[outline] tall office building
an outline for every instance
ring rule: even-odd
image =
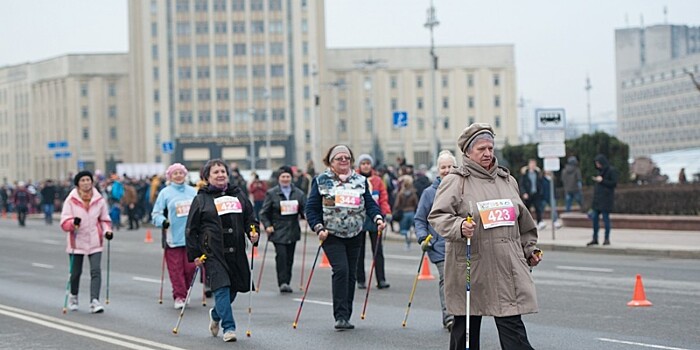
[[[496,136],[496,147],[501,148],[505,143],[519,144],[514,51],[513,45],[485,45],[481,46],[437,47],[435,52],[439,58],[439,65],[435,78],[435,108],[433,108],[433,86],[431,58],[427,47],[397,48],[328,49],[326,57],[327,81],[322,81],[322,102],[322,109],[320,121],[320,143],[323,149],[336,142],[353,144],[355,154],[368,153],[388,164],[394,164],[396,157],[403,156],[411,164],[434,164],[432,152],[433,135],[437,136],[441,149],[448,149],[458,154],[456,142],[461,131],[474,121],[492,123]],[[406,127],[394,127],[393,112],[406,112]]]
[[[138,140],[134,138],[134,130],[138,127],[130,111],[130,83],[128,73],[128,56],[124,54],[78,54],[62,56],[37,62],[0,68],[0,177],[5,181],[41,180],[46,178],[65,179],[68,174],[82,168],[93,170],[113,169],[116,162],[134,158],[139,150],[132,146]]]
[[[132,112],[142,117],[144,127],[138,131],[145,162],[182,162],[192,169],[198,169],[209,159],[219,157],[239,164],[242,169],[275,168],[283,164],[303,164],[314,149],[309,136],[316,98],[317,80],[322,78],[322,56],[325,40],[323,0],[129,0],[130,55],[135,99]],[[169,145],[175,146],[171,155]]]
[[[634,157],[687,148],[700,147],[700,83],[700,41],[700,27],[691,27],[683,25],[657,25],[649,27],[616,29],[616,60],[618,131],[619,138],[630,145],[630,155]]]

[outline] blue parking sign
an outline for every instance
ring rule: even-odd
[[[174,146],[172,141],[164,141],[166,142],[162,142],[162,152],[168,154],[169,154],[173,153],[174,149]]]
[[[408,123],[408,113],[405,111],[394,111],[393,114],[392,123],[394,128],[403,128],[407,127]]]

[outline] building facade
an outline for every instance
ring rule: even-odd
[[[182,162],[194,169],[200,168],[206,160],[216,157],[239,164],[242,169],[275,168],[284,164],[302,164],[314,148],[308,135],[312,127],[310,122],[315,103],[315,81],[322,77],[324,38],[323,1],[259,0],[129,0],[130,53],[135,95],[134,112],[142,118],[144,127],[139,132],[144,162]],[[173,145],[172,152],[164,144]]]
[[[435,52],[440,60],[435,76],[435,108],[433,108],[433,71],[428,47],[390,48],[327,49],[326,54],[327,81],[322,82],[319,140],[322,149],[339,142],[351,145],[355,154],[370,153],[378,160],[393,165],[397,156],[405,157],[408,163],[430,165],[435,163],[432,143],[436,134],[441,149],[448,149],[459,155],[456,142],[461,131],[474,121],[493,124],[496,135],[496,147],[500,148],[507,143],[519,145],[514,50],[513,45],[492,45],[486,46],[438,47]],[[393,113],[398,111],[407,113],[406,127],[394,127]]]
[[[128,54],[87,54],[83,55],[68,55],[37,62],[0,68],[0,178],[6,181],[41,180],[47,178],[62,179],[79,169],[106,170],[118,162],[136,157],[137,150],[130,145],[136,141],[133,131],[139,127],[131,112],[130,83],[128,71]]]
[[[683,25],[656,25],[648,27],[620,29],[616,30],[616,80],[618,119],[618,134],[620,139],[629,144],[631,157],[643,156],[680,149],[700,147],[700,86],[695,85],[700,79],[700,27],[691,27]]]

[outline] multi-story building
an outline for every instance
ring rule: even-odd
[[[700,147],[700,89],[693,80],[693,75],[698,81],[700,74],[700,27],[691,27],[683,25],[657,25],[648,27],[616,29],[616,61],[618,128],[619,138],[629,144],[631,157],[657,153],[688,148]]]
[[[331,103],[321,103],[319,142],[323,149],[339,142],[352,145],[356,154],[369,153],[389,164],[393,164],[396,157],[403,156],[411,164],[434,164],[433,146],[434,134],[439,139],[441,149],[448,149],[459,154],[456,143],[460,132],[472,122],[485,122],[493,124],[496,135],[496,147],[501,148],[505,143],[519,144],[514,54],[513,45],[492,45],[484,46],[436,47],[436,54],[440,59],[434,81],[429,48],[380,48],[326,49],[326,64],[328,80],[321,83],[322,99]],[[407,112],[407,127],[394,128],[393,113],[397,111]],[[435,84],[435,108],[433,108],[433,80]]]
[[[257,168],[275,168],[283,164],[303,164],[315,148],[309,135],[317,88],[313,81],[322,79],[323,53],[325,41],[323,0],[284,1],[280,0],[129,0],[130,51],[135,97],[133,112],[143,119],[143,128],[137,131],[145,162],[181,161],[193,169],[199,169],[206,160],[219,157],[239,164],[242,169]],[[162,144],[174,144],[174,154],[169,154]]]
[[[128,72],[128,54],[80,54],[62,56],[42,61],[0,68],[0,177],[7,181],[52,178],[64,179],[68,174],[80,168],[105,170],[113,167],[116,162],[135,158],[138,153],[135,143],[134,132],[139,126],[131,113],[130,82]]]

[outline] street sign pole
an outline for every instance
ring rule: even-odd
[[[538,153],[538,157],[543,159],[544,167],[545,172],[550,172],[550,199],[552,226],[552,240],[555,240],[555,236],[557,215],[556,200],[554,183],[555,179],[554,172],[560,170],[560,157],[566,157],[565,139],[566,119],[565,109],[559,108],[548,108],[546,109],[537,109],[535,112],[535,118],[536,128],[538,132],[539,143],[537,147]]]

